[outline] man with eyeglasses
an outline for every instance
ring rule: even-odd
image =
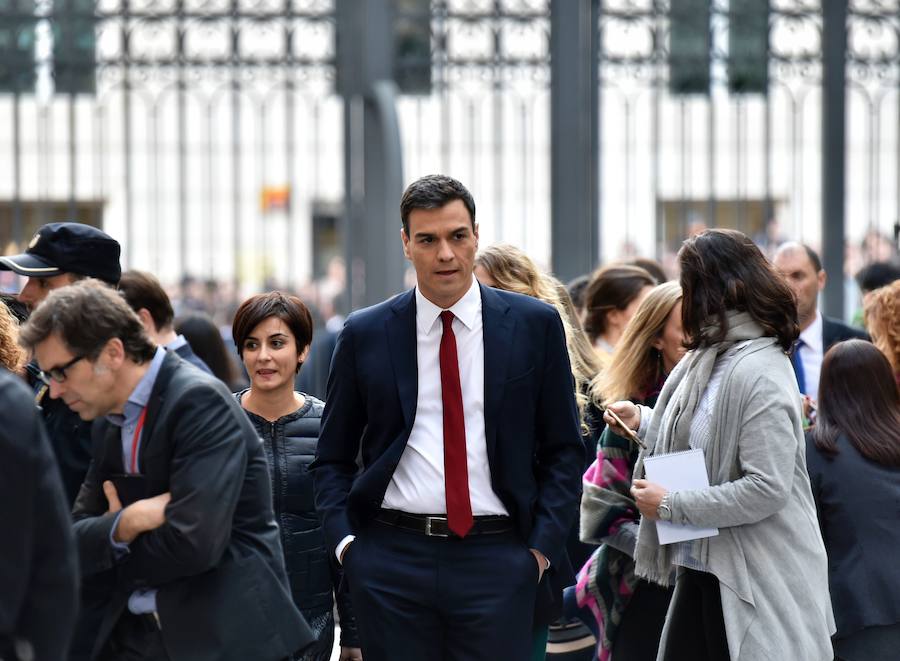
[[[73,510],[75,535],[83,579],[107,579],[107,602],[91,658],[100,661],[276,661],[290,657],[315,639],[290,597],[280,538],[272,507],[271,488],[263,446],[240,406],[221,382],[150,341],[140,320],[121,295],[91,279],[51,293],[21,329],[21,343],[34,353],[51,398],[60,399],[84,420],[94,420],[94,458]]]
[[[28,279],[16,298],[32,312],[51,291],[89,277],[98,279],[114,287],[121,277],[120,257],[121,247],[116,240],[95,227],[75,222],[61,222],[42,225],[31,240],[24,253],[10,256],[0,256],[0,270],[10,270]],[[35,403],[40,405],[50,444],[60,467],[67,503],[73,504],[88,468],[91,454],[91,423],[83,421],[60,400],[54,400],[47,396],[47,386],[41,379],[36,365],[32,362],[27,369],[28,380],[35,393]]]

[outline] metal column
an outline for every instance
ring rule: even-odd
[[[598,265],[600,251],[599,202],[599,161],[598,136],[599,130],[598,39],[598,0],[551,0],[551,234],[552,264],[555,275],[564,281],[589,272]]]
[[[403,186],[400,136],[396,107],[396,87],[392,79],[393,53],[393,3],[388,0],[337,0],[338,50],[338,89],[344,99],[345,215],[343,226],[345,253],[348,269],[348,285],[351,308],[373,304],[401,291],[405,264],[401,245],[399,204]]]
[[[822,0],[823,22],[822,53],[823,62],[822,111],[822,259],[824,268],[829,275],[824,292],[824,313],[839,318],[844,318],[844,277],[845,197],[846,184],[845,161],[846,95],[847,11],[846,0]]]

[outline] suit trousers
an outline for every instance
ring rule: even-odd
[[[120,616],[100,656],[101,661],[169,661],[169,657],[163,644],[161,631],[154,616],[149,614],[136,615],[126,610]]]
[[[532,621],[539,569],[533,555],[515,533],[471,535],[463,539],[452,537],[431,537],[375,521],[360,533],[348,548],[344,558],[344,570],[358,624],[364,660],[369,661],[484,661],[529,659],[532,639]]]

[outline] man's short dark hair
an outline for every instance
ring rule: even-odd
[[[890,262],[874,262],[865,266],[858,271],[855,278],[860,289],[864,292],[874,291],[888,285],[897,280],[900,280],[900,266]]]
[[[22,326],[20,333],[20,343],[30,351],[55,333],[73,354],[82,355],[91,360],[96,360],[110,339],[117,338],[122,341],[126,356],[138,363],[146,362],[154,356],[156,347],[149,339],[140,320],[121,295],[109,286],[96,279],[86,279],[72,285],[54,290],[47,297],[32,313],[27,323]]]
[[[277,291],[255,295],[244,301],[235,314],[232,329],[232,334],[239,356],[243,357],[244,343],[255,327],[270,317],[277,317],[287,325],[295,338],[298,354],[311,344],[313,336],[313,321],[309,309],[298,297]]]
[[[123,274],[117,287],[131,308],[136,312],[146,308],[152,318],[157,331],[164,329],[172,325],[174,320],[174,311],[169,298],[157,278],[150,273],[134,270],[129,270]]]
[[[455,200],[462,200],[469,213],[470,219],[474,231],[476,214],[474,199],[465,186],[458,181],[446,175],[427,175],[415,181],[409,185],[403,194],[400,207],[403,230],[409,238],[409,216],[412,211],[418,209],[438,209]]]

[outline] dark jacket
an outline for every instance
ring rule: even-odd
[[[870,337],[865,331],[845,324],[838,320],[823,316],[823,324],[822,328],[823,340],[823,353],[827,352],[830,347],[836,343],[851,339],[861,339],[869,341]]]
[[[862,456],[843,434],[837,440],[838,454],[831,460],[818,451],[809,433],[807,439],[807,463],[813,494],[815,498],[828,559],[830,589],[839,639],[867,627],[900,623],[900,565],[896,562],[897,550],[900,546],[900,468],[884,466],[871,461]]]
[[[27,379],[34,393],[34,401],[40,408],[48,439],[61,473],[66,502],[70,508],[75,501],[91,460],[92,426],[91,421],[84,421],[64,403],[63,399],[51,399],[46,386],[38,377],[40,370],[33,361],[27,367]]]
[[[164,644],[171,661],[273,661],[284,658],[313,642],[314,636],[290,598],[280,539],[272,507],[272,492],[263,446],[243,411],[221,382],[182,361],[175,353],[167,352],[150,395],[138,456],[148,496],[170,491],[171,499],[165,510],[166,524],[135,539],[124,558],[116,558],[109,540],[115,517],[106,513],[108,506],[102,490],[103,481],[124,472],[120,429],[103,418],[94,422],[95,456],[73,511],[82,575],[90,576],[108,572],[114,574],[114,586],[95,650],[95,657],[106,642],[133,589],[145,587],[157,588],[156,602]]]
[[[0,574],[0,658],[14,660],[19,658],[14,651],[15,641],[32,647],[34,661],[57,661],[64,658],[74,626],[77,609],[77,563],[68,506],[63,493],[59,472],[28,388],[17,377],[0,367],[0,407],[3,423],[0,427]]]
[[[193,350],[189,344],[185,343],[174,349],[174,352],[180,356],[181,358],[197,367],[208,374],[212,374],[212,371],[206,364]]]
[[[578,512],[584,454],[563,327],[556,309],[534,298],[481,286],[484,354],[484,418],[486,446],[493,490],[504,505],[524,545],[541,551],[551,562],[551,574],[563,563],[565,542]],[[416,312],[414,289],[349,316],[339,337],[330,374],[321,437],[314,466],[317,508],[322,517],[330,550],[346,536],[365,528],[379,512],[384,494],[407,443],[415,419],[417,399]],[[554,600],[547,580],[538,589],[537,602]]]
[[[334,594],[339,588],[342,574],[334,554],[328,551],[320,519],[315,510],[313,479],[308,467],[315,457],[324,402],[304,393],[305,403],[301,408],[273,422],[244,409],[264,443],[272,482],[275,517],[279,526],[291,592],[295,604],[313,628],[321,644],[309,650],[303,658],[318,658],[318,653],[325,653],[324,659],[330,659],[333,627]],[[341,623],[341,645],[351,647],[360,647],[348,593],[339,593],[337,602]],[[238,402],[248,390],[234,394]]]

